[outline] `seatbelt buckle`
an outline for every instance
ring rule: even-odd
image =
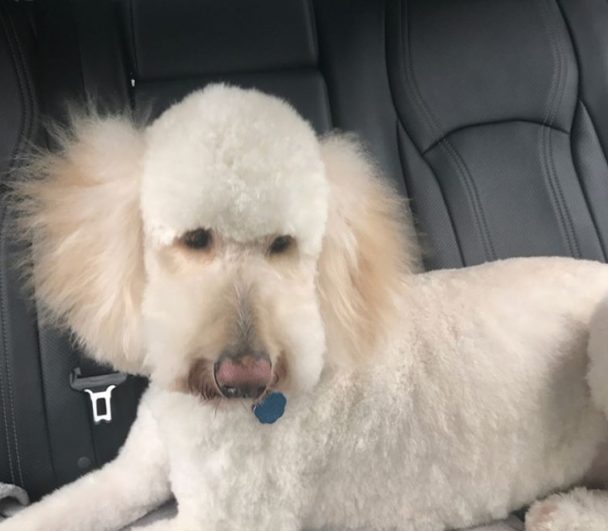
[[[118,372],[103,374],[92,376],[82,376],[81,369],[78,367],[73,369],[70,375],[70,387],[76,391],[85,392],[89,395],[91,403],[94,423],[97,424],[104,422],[110,423],[112,420],[112,414],[111,399],[113,390],[119,385],[125,382],[127,375],[123,373]]]

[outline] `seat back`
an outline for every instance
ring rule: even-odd
[[[528,2],[509,0],[487,3],[472,1],[415,0],[391,3],[387,19],[387,31],[389,75],[399,122],[398,136],[403,155],[405,177],[420,222],[432,245],[431,266],[461,266],[515,256],[556,255],[605,260],[608,247],[608,219],[605,208],[608,197],[608,169],[588,107],[581,94],[582,73],[577,51],[559,4],[552,0]]]

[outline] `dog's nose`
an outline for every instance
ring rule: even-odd
[[[225,398],[248,398],[255,399],[260,397],[270,384],[272,375],[271,364],[268,355],[261,353],[254,353],[250,354],[240,355],[223,354],[214,365],[214,377],[218,388]]]

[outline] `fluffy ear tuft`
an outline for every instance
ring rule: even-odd
[[[60,149],[53,152],[40,152],[34,155],[14,181],[12,194],[17,212],[19,236],[27,238],[33,246],[30,280],[43,319],[70,328],[87,354],[120,370],[142,373],[142,350],[140,312],[144,278],[142,231],[139,205],[140,161],[143,149],[143,136],[130,119],[123,117],[101,117],[90,113],[73,118],[70,128],[53,132]]]
[[[376,351],[388,332],[398,325],[397,298],[404,290],[408,277],[418,269],[420,260],[416,237],[408,217],[408,206],[380,175],[377,169],[354,139],[341,135],[334,135],[322,140],[322,154],[330,187],[330,200],[327,227],[319,264],[319,287],[322,311],[326,325],[329,361],[340,364],[363,361]]]

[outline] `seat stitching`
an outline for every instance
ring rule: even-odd
[[[561,133],[569,134],[569,132],[557,126],[544,123],[544,121],[540,120],[517,118],[510,118],[506,119],[492,120],[491,121],[472,123],[457,127],[447,132],[440,138],[436,140],[422,151],[422,154],[426,154],[434,148],[439,145],[444,138],[452,136],[456,133],[473,128],[484,127],[506,124],[521,123],[537,125],[550,128]]]
[[[572,250],[567,237],[562,214],[558,204],[554,187],[551,177],[548,173],[546,165],[545,129],[543,127],[539,132],[539,159],[544,180],[548,184],[551,202],[554,210],[557,214],[560,231],[564,240],[569,248],[571,255]],[[545,103],[545,112],[543,120],[543,124],[548,124],[553,100],[558,72],[558,67],[556,63],[556,55],[554,47],[554,43],[550,35],[548,37],[551,52],[552,68],[552,76],[551,85],[547,99]],[[544,26],[545,6],[543,0],[539,0],[540,12],[542,22]],[[545,33],[548,33],[545,26]]]
[[[12,31],[13,42],[9,37],[9,45],[15,66],[23,105],[23,124],[18,141],[13,156],[14,162],[17,154],[24,144],[26,137],[31,131],[31,116],[29,110],[32,103],[31,96],[27,89],[32,89],[27,83],[26,65],[22,50],[22,46],[12,19],[8,18]],[[8,374],[8,387],[10,403],[10,407],[13,418],[13,436],[17,461],[17,469],[19,473],[19,478],[21,482],[21,486],[25,488],[25,483],[23,477],[19,440],[17,432],[17,426],[14,399],[14,394],[12,378],[12,374]],[[6,233],[3,222],[0,232],[0,236],[2,239],[2,245],[6,246]],[[2,297],[3,313],[6,311],[6,298]],[[13,371],[9,364],[7,357],[7,369]],[[7,215],[5,210],[4,217]]]
[[[484,250],[487,257],[494,261],[497,257],[493,242],[489,234],[484,214],[481,208],[481,202],[478,190],[474,183],[471,173],[460,153],[454,148],[450,141],[446,138],[442,143],[449,154],[450,150],[455,163],[459,165],[461,174],[465,177],[464,181],[469,189],[469,195],[473,197],[478,206],[479,210],[476,214],[478,224],[483,227],[483,237]]]
[[[51,437],[49,422],[49,410],[47,386],[45,378],[46,377],[43,359],[41,338],[40,335],[40,328],[36,327],[36,332],[38,344],[38,357],[39,375],[42,388],[42,398],[44,415],[45,431],[47,437],[50,457],[49,464],[52,471],[54,481],[57,482],[57,472],[55,462],[55,453],[53,441]],[[38,314],[38,310],[36,306],[36,311]]]
[[[572,154],[572,160],[575,170],[575,174],[579,183],[580,188],[598,239],[598,243],[600,247],[604,262],[608,257],[599,228],[599,224],[596,217],[595,211],[591,206],[588,192],[586,187],[581,180],[580,173],[580,168],[577,168],[576,159]],[[581,112],[585,114],[592,125],[593,126],[590,115],[583,101],[579,97],[578,102],[580,109],[576,111],[577,113]],[[602,149],[600,149],[605,166],[608,165],[607,161]],[[571,135],[570,139],[572,142],[573,135]],[[571,143],[571,153],[573,149]]]
[[[480,200],[478,191],[470,172],[460,155],[448,139],[444,138],[440,143],[455,165],[461,181],[464,185],[468,201],[471,207],[475,224],[479,233],[486,258],[490,260],[496,259],[496,253],[490,236],[484,211]],[[426,103],[419,88],[413,67],[410,36],[411,32],[409,10],[409,2],[406,0],[407,12],[407,42],[401,45],[407,44],[408,61],[404,69],[413,89],[414,100],[417,106],[423,111],[423,115],[428,126],[439,135],[442,131],[438,121]]]
[[[22,70],[24,89],[24,94],[27,99],[29,106],[25,106],[24,109],[26,112],[26,117],[25,121],[27,125],[24,128],[24,132],[21,137],[19,149],[22,149],[25,143],[32,138],[32,134],[34,129],[34,116],[36,113],[36,102],[35,102],[33,85],[23,50],[23,47],[17,31],[13,23],[11,22],[19,56],[22,66]]]
[[[10,432],[8,424],[8,415],[7,413],[8,401],[6,397],[6,386],[0,385],[0,392],[2,399],[3,418],[5,430],[5,438],[7,449],[10,478],[12,483],[16,483],[16,479],[14,465],[12,455],[12,450],[10,438]],[[8,356],[7,349],[5,316],[3,310],[3,304],[0,308],[0,325],[1,331],[0,336],[2,340],[2,347],[0,350],[4,357],[4,365],[7,369],[1,379],[8,379]],[[0,22],[7,41],[10,41],[5,21],[5,14],[0,3],[2,11],[0,18]],[[0,273],[0,300],[5,301],[5,288],[4,275]]]
[[[31,133],[33,120],[29,111],[34,105],[31,85],[25,67],[25,60],[22,53],[16,30],[10,18],[8,19],[11,24],[11,32],[14,42],[11,38],[8,27],[3,24],[14,68],[19,91],[23,105],[22,119],[20,125],[18,135],[18,140],[13,149],[11,155],[10,164],[14,166],[18,153],[22,149],[26,139]],[[15,42],[18,46],[15,48]]]
[[[555,177],[551,170],[549,163],[549,150],[548,133],[546,129],[540,131],[541,168],[545,180],[548,184],[554,210],[557,215],[562,235],[571,255],[574,255],[575,251],[569,236],[566,220],[555,181]],[[561,57],[552,34],[551,29],[545,19],[550,17],[546,4],[541,0],[541,6],[542,10],[541,17],[550,46],[552,56],[553,68],[553,73],[551,89],[548,96],[544,121],[545,125],[553,122],[556,111],[557,94],[561,83]]]
[[[27,69],[20,39],[13,22],[9,16],[10,29],[3,23],[15,72],[23,107],[22,118],[17,144],[14,146],[11,163],[16,160],[17,154],[22,147],[32,129],[33,120],[30,111],[33,107],[33,99],[32,88],[27,75]],[[12,369],[7,354],[5,362],[7,373],[7,382],[9,403],[12,419],[12,429],[18,472],[21,486],[25,488],[17,428],[12,377]],[[4,293],[1,301],[2,326],[3,340],[6,347],[8,343],[6,333],[6,324],[4,318],[6,314],[6,297]],[[7,213],[5,207],[0,231],[1,245],[6,246],[6,232],[4,228],[4,223]]]
[[[445,198],[445,195],[439,179],[434,169],[424,158],[421,153],[421,157],[423,161],[427,166],[437,185],[443,202],[445,206],[452,231],[456,240],[456,245],[461,264],[464,266],[465,262],[458,233],[455,227],[453,216],[448,203]],[[401,134],[400,129],[406,130],[399,116],[397,115],[396,119],[397,121],[397,150],[403,167],[404,156],[399,138]]]
[[[391,80],[389,74],[389,95],[392,101],[395,111],[396,127],[396,136],[397,148],[399,159],[402,169],[405,169],[405,157],[399,137],[401,135],[406,135],[411,141],[413,147],[419,154],[422,162],[426,165],[433,178],[437,183],[443,203],[448,214],[450,226],[454,235],[457,250],[461,265],[464,267],[465,263],[460,241],[450,208],[442,189],[441,184],[435,170],[425,159],[421,150],[409,135],[406,127],[398,111],[398,105],[396,101]],[[389,41],[385,27],[385,57],[387,61],[386,67],[390,72],[389,57],[390,53],[389,48]],[[385,3],[383,14],[386,21],[388,15]],[[404,175],[404,184],[407,193],[407,179]],[[424,246],[422,259],[424,260]]]
[[[569,236],[575,252],[575,257],[580,258],[581,253],[568,204],[556,171],[554,154],[552,147],[552,131],[547,131],[548,147],[548,156],[551,170],[554,176],[555,183],[558,193],[558,197],[561,203],[567,223],[566,227],[569,231]],[[561,87],[559,88],[551,124],[552,126],[561,105],[567,84],[568,72],[568,63],[566,55],[563,48],[563,44],[562,40],[556,37],[555,41],[562,67]]]
[[[547,100],[544,124],[550,126],[542,129],[539,135],[539,145],[541,165],[541,169],[548,185],[554,209],[557,216],[562,235],[571,255],[577,258],[581,255],[574,231],[572,219],[560,184],[556,174],[555,165],[552,148],[552,132],[550,128],[553,124],[560,106],[565,91],[567,76],[567,63],[565,59],[559,38],[554,34],[550,21],[551,17],[550,8],[547,0],[539,0],[541,18],[551,49],[553,68],[553,77],[550,91]]]
[[[4,301],[6,297],[5,294],[5,288],[4,275],[0,273],[0,321],[2,344],[1,352],[3,352],[5,372],[3,378],[7,380],[11,377],[9,375],[8,358],[8,350],[6,334],[5,311]],[[2,396],[2,402],[3,416],[5,431],[5,440],[6,440],[10,474],[12,483],[16,483],[16,479],[12,454],[10,435],[11,431],[8,424],[8,417],[7,410],[8,403],[4,384],[0,388],[0,392]],[[2,242],[0,242],[0,250],[2,247]],[[3,210],[2,216],[5,215]]]
[[[12,432],[14,443],[18,473],[21,487],[25,487],[22,468],[20,452],[16,424],[16,419],[14,399],[14,391],[12,381],[14,375],[9,361],[8,350],[7,329],[5,317],[7,315],[5,285],[3,281],[2,292],[2,300],[0,300],[2,320],[2,339],[5,350],[5,357],[6,377],[10,410],[12,419]],[[0,246],[5,249],[6,243],[6,230],[0,229]],[[6,206],[2,221],[3,223],[6,216]]]
[[[570,153],[575,171],[575,175],[585,201],[590,217],[592,221],[604,261],[606,261],[607,256],[607,250],[604,244],[602,234],[599,228],[599,224],[595,216],[595,212],[592,208],[586,188],[582,180],[580,167],[577,167],[574,155],[573,141],[574,137],[573,131],[573,124],[577,115],[580,113],[578,107],[573,114],[572,121],[570,125],[571,132],[569,136]],[[561,0],[557,0],[556,4],[566,29],[573,51],[576,64],[580,72],[581,65],[580,52],[577,47],[577,44],[574,38],[573,30],[564,10],[563,4]],[[581,98],[581,76],[579,75],[577,82],[577,101],[580,108],[584,113],[591,126],[594,133],[597,137],[597,128],[593,122],[592,116]],[[606,155],[600,140],[599,144],[600,152],[605,163],[606,163]]]

